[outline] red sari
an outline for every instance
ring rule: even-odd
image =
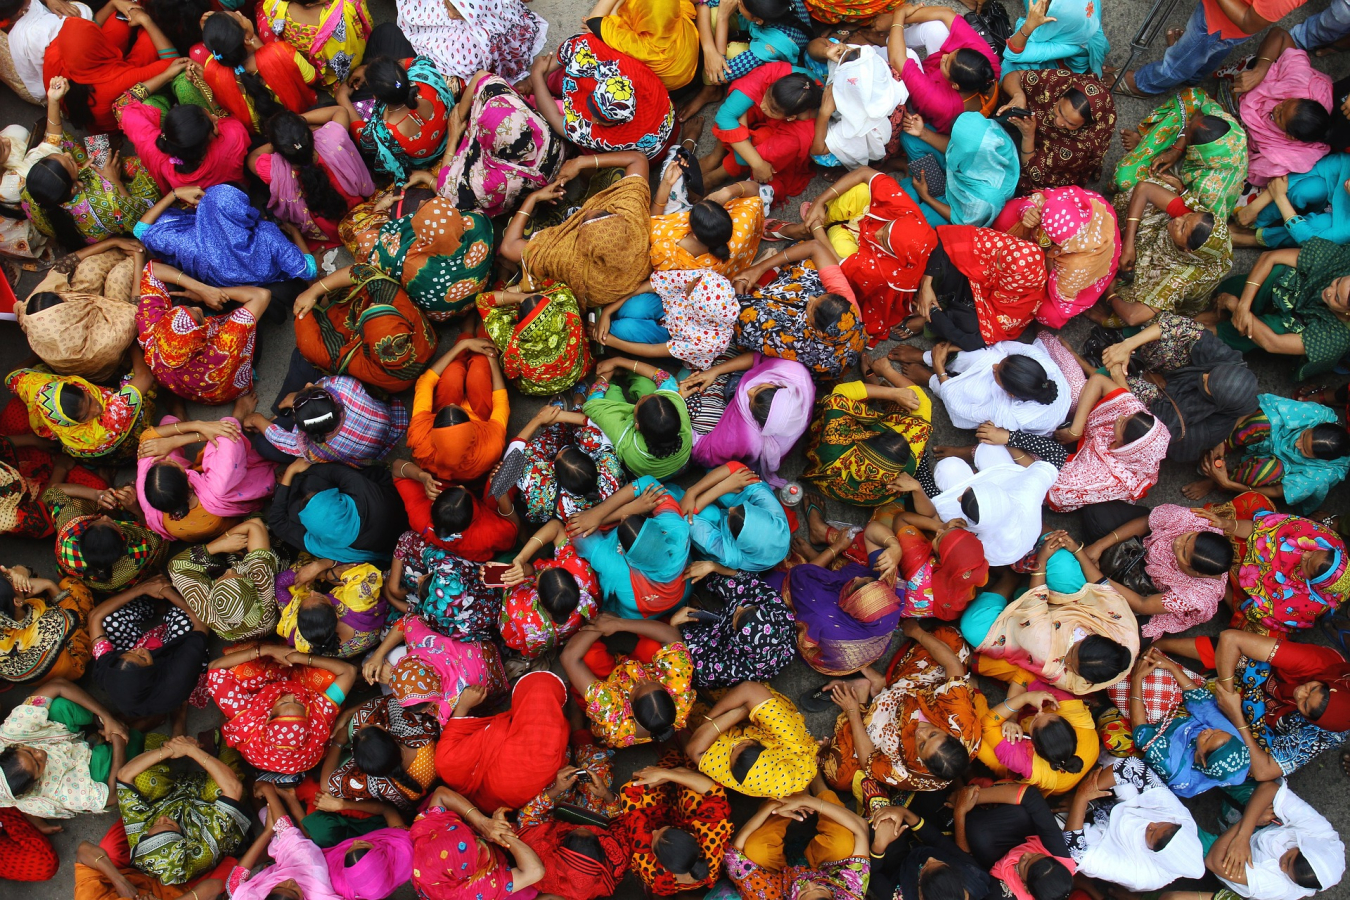
[[[48,85],[54,77],[61,76],[90,88],[90,103],[94,124],[93,133],[118,133],[119,127],[113,108],[114,102],[126,91],[138,83],[159,75],[171,64],[172,59],[159,59],[157,50],[143,28],[132,41],[132,32],[127,23],[113,16],[101,26],[80,17],[73,16],[66,19],[55,39],[45,50],[43,78]]]
[[[770,184],[774,191],[775,202],[780,203],[803,192],[815,174],[810,152],[815,133],[814,119],[805,118],[792,121],[769,119],[759,106],[774,83],[792,73],[793,67],[787,62],[773,62],[758,67],[749,74],[733,82],[730,89],[732,94],[739,92],[754,102],[746,112],[746,125],[731,129],[713,128],[714,135],[725,144],[748,140],[763,159],[774,167],[775,174]],[[738,162],[733,152],[729,152],[722,165],[734,181],[748,177],[749,166]]]
[[[296,48],[283,40],[267,44],[255,54],[258,75],[281,105],[292,112],[303,114],[314,106],[317,97],[298,65]],[[204,75],[217,101],[234,118],[247,125],[251,133],[259,133],[259,127],[235,71],[209,56],[204,63]]]
[[[964,225],[951,225],[937,227],[937,234],[949,258],[959,271],[969,279],[975,303],[981,335],[988,344],[1017,339],[1034,317],[1041,304],[1047,301],[1046,285],[1048,277],[1043,253],[1039,246],[993,229]]]

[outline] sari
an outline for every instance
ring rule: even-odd
[[[438,192],[461,210],[479,209],[488,217],[496,217],[512,209],[523,195],[544,186],[556,177],[564,160],[564,144],[541,116],[527,104],[505,79],[492,75],[478,80],[463,136],[453,158],[440,170]]]
[[[102,779],[95,777],[96,759],[82,729],[98,721],[89,711],[65,699],[31,696],[11,710],[0,724],[0,752],[15,747],[26,747],[45,753],[46,758],[41,778],[23,795],[15,798],[6,779],[0,777],[0,807],[13,807],[28,815],[51,819],[68,819],[82,814],[103,812],[108,798],[108,767],[111,762],[111,750],[104,751]]]
[[[473,640],[448,637],[431,629],[434,621],[418,615],[404,617],[404,633],[407,652],[393,667],[389,684],[392,698],[401,708],[411,709],[423,704],[430,704],[426,735],[432,738],[439,734],[440,727],[450,720],[460,695],[470,686],[481,686],[494,701],[506,692],[508,684],[501,657],[496,645],[487,639]],[[398,804],[406,808],[416,804],[421,795],[405,794]],[[422,787],[429,787],[435,771],[425,771]]]
[[[384,578],[379,569],[369,564],[351,566],[340,577],[340,583],[327,592],[315,590],[311,585],[295,585],[300,562],[280,571],[275,577],[275,594],[280,613],[275,632],[302,653],[312,652],[312,647],[299,628],[299,610],[308,598],[316,595],[322,598],[333,608],[339,623],[347,625],[354,632],[351,638],[340,642],[334,654],[337,658],[347,659],[359,656],[379,643],[388,616],[389,604],[383,592]]]
[[[836,327],[824,331],[818,328],[807,313],[807,306],[812,299],[827,292],[820,275],[810,260],[781,268],[775,279],[766,285],[754,287],[750,295],[737,297],[742,306],[733,341],[734,346],[770,357],[798,362],[807,367],[815,378],[835,380],[857,363],[866,342],[864,323],[856,308],[852,307],[842,316]],[[838,270],[831,266],[837,278],[842,278]]]
[[[59,861],[55,850],[48,839],[15,808],[0,808],[0,864],[4,869],[8,880],[19,882],[47,881],[54,878],[59,868]],[[81,894],[82,900],[89,900],[88,895],[80,892],[80,869],[86,868],[76,863],[76,892]],[[138,885],[140,891],[152,893],[147,887]]]
[[[602,379],[595,382],[583,406],[583,412],[601,429],[614,445],[614,451],[630,472],[636,475],[663,479],[676,474],[688,463],[692,452],[693,434],[687,406],[678,389],[678,383],[667,373],[658,371],[663,377],[658,385],[645,378],[633,377],[627,392],[622,385],[611,385]],[[669,455],[659,458],[651,453],[635,422],[636,399],[650,394],[663,395],[674,405],[680,420],[680,449]],[[630,392],[636,397],[633,403],[627,399]]]
[[[1183,693],[1183,707],[1172,710],[1160,722],[1141,725],[1133,731],[1134,742],[1149,767],[1164,780],[1176,795],[1183,798],[1196,796],[1215,787],[1235,787],[1246,780],[1250,766],[1250,755],[1238,730],[1219,709],[1213,694],[1202,687]],[[1204,767],[1195,765],[1196,743],[1202,731],[1215,729],[1230,734],[1229,741],[1208,755]]]
[[[1035,123],[1034,149],[1031,158],[1021,163],[1021,173],[1017,190],[1018,194],[1028,194],[1038,190],[1094,182],[1101,177],[1103,161],[1114,137],[1117,118],[1114,100],[1108,86],[1093,74],[1077,74],[1062,68],[1038,71],[1026,69],[1020,77],[1022,88]],[[1055,124],[1055,107],[1069,89],[1077,89],[1088,98],[1089,110],[1086,123],[1077,130],[1064,129]]]
[[[136,156],[122,161],[122,184],[126,194],[119,190],[94,167],[82,142],[65,133],[60,140],[58,151],[67,154],[74,160],[78,170],[74,180],[72,197],[60,204],[73,218],[77,229],[88,245],[113,237],[132,234],[137,222],[163,196],[153,177]],[[25,187],[22,193],[22,208],[36,230],[50,238],[56,238],[55,229],[40,206],[33,200]],[[65,248],[72,251],[80,248]]]
[[[91,642],[83,624],[95,605],[90,589],[75,579],[62,579],[57,597],[50,601],[40,595],[23,599],[23,611],[16,620],[0,612],[0,681],[12,684],[36,684],[58,676],[73,681],[81,677],[91,659]]]
[[[350,269],[354,283],[344,295],[339,291],[330,292],[307,317],[296,321],[296,344],[302,356],[328,375],[351,375],[365,384],[394,393],[407,389],[424,373],[436,350],[436,336],[431,322],[404,290],[401,284],[372,265],[357,264]]]
[[[392,176],[400,183],[405,182],[411,170],[429,167],[443,156],[448,140],[448,111],[455,103],[464,83],[459,79],[445,77],[430,58],[420,55],[411,60],[403,60],[409,79],[417,87],[420,97],[431,102],[433,111],[415,136],[406,136],[385,122],[386,104],[377,100],[364,123],[357,123],[358,145],[363,154],[374,157],[378,173]],[[447,15],[442,5],[441,15]]]
[[[695,257],[678,243],[692,233],[688,211],[670,213],[651,217],[651,266],[654,271],[710,269],[729,278],[753,264],[763,233],[764,203],[757,195],[729,200],[723,207],[731,218],[733,233],[727,243],[729,259],[723,260],[708,252]]]
[[[416,211],[384,224],[374,242],[369,263],[402,282],[409,296],[432,322],[441,322],[458,317],[471,308],[476,296],[486,285],[493,263],[493,226],[487,215],[477,211],[459,212],[449,200],[437,197],[423,203]]]
[[[228,746],[236,748],[251,765],[267,772],[285,774],[303,773],[318,764],[323,756],[344,695],[331,672],[315,667],[282,665],[271,659],[247,661],[228,669],[212,669],[208,674],[208,691],[226,719],[220,732]],[[307,710],[303,716],[275,716],[272,709],[280,698],[288,695]]]
[[[1178,247],[1166,228],[1172,217],[1168,212],[1150,207],[1144,211],[1136,233],[1135,279],[1132,283],[1116,282],[1113,288],[1123,301],[1144,304],[1156,310],[1192,316],[1203,311],[1212,292],[1232,268],[1233,250],[1227,222],[1215,211],[1213,232],[1201,247],[1193,251]],[[1114,204],[1118,217],[1125,218],[1128,205],[1129,193],[1116,194]],[[1188,192],[1183,198],[1190,211],[1210,211]]]
[[[903,553],[897,570],[901,580],[897,585],[897,594],[902,584],[904,589],[901,616],[907,618],[937,618],[947,622],[957,620],[974,598],[976,593],[988,580],[989,568],[983,545],[973,532],[962,528],[951,528],[944,534],[935,552],[931,540],[912,526],[903,525],[895,532]]]
[[[1340,245],[1350,241],[1350,194],[1344,186],[1350,178],[1350,154],[1332,154],[1322,158],[1308,172],[1289,176],[1287,198],[1297,214],[1286,220],[1274,202],[1259,213],[1254,224],[1259,245],[1271,248],[1301,246],[1318,237]]]
[[[1041,535],[1041,507],[1048,491],[1058,478],[1058,470],[1054,464],[1037,458],[1024,468],[1016,463],[1006,446],[980,443],[975,450],[973,467],[962,458],[950,457],[939,460],[932,470],[933,482],[939,492],[932,500],[938,518],[945,523],[972,518],[963,510],[962,497],[967,490],[973,493],[978,509],[978,521],[968,521],[966,527],[981,540],[990,566],[1015,565],[1034,550]]]
[[[1313,69],[1307,52],[1295,46],[1286,49],[1272,62],[1263,79],[1255,88],[1241,95],[1237,102],[1238,112],[1247,132],[1249,164],[1247,180],[1256,187],[1262,187],[1275,177],[1306,172],[1331,151],[1326,141],[1303,142],[1292,138],[1271,119],[1276,106],[1289,99],[1312,100],[1329,112],[1336,109],[1331,76]]]
[[[276,40],[265,44],[253,54],[257,73],[277,102],[292,113],[303,114],[315,105],[317,95],[311,86],[316,74],[293,45],[284,40]],[[203,74],[215,101],[236,120],[245,124],[253,135],[261,133],[264,124],[236,72],[208,53],[203,66]]]
[[[633,295],[650,274],[650,186],[644,178],[625,177],[589,198],[561,224],[534,232],[523,252],[521,265],[527,284],[534,285],[556,280],[565,283],[587,307],[604,306]]]
[[[792,567],[784,587],[784,597],[792,606],[796,619],[798,651],[810,667],[828,676],[848,675],[881,659],[889,646],[892,634],[898,627],[902,603],[892,586],[878,580],[873,567],[850,563],[835,571],[808,562]]]
[[[119,129],[113,109],[115,100],[135,84],[162,74],[172,61],[159,56],[148,34],[137,32],[133,41],[132,27],[125,19],[107,20],[101,25],[77,15],[63,16],[59,29],[43,53],[42,82],[48,85],[54,77],[64,77],[89,88],[88,102],[92,123],[91,133],[117,133]]]
[[[562,42],[556,54],[562,68],[559,80],[564,120],[564,136],[583,150],[599,153],[626,150],[638,150],[653,160],[664,151],[675,127],[675,108],[661,79],[644,63],[614,48],[588,32],[573,36]],[[644,219],[649,200],[644,200]]]
[[[543,299],[522,319],[517,305],[485,306],[486,294],[479,294],[478,308],[485,329],[499,350],[503,373],[524,395],[545,396],[569,391],[590,370],[592,360],[584,322],[578,301],[568,285],[556,282],[545,282],[538,290]]]
[[[408,832],[412,845],[412,886],[418,897],[427,900],[504,900],[512,891],[511,868],[502,849],[483,838],[457,813],[439,806],[430,806],[418,815]]]
[[[868,401],[863,382],[846,382],[824,398],[822,414],[811,422],[806,456],[809,467],[801,475],[829,497],[845,503],[867,507],[880,506],[892,501],[895,495],[889,486],[899,474],[914,474],[932,431],[932,401],[927,392],[917,387],[911,389],[919,398],[920,408],[912,412],[890,401]],[[873,449],[869,439],[889,432],[901,434],[910,446],[911,456],[903,465]]]
[[[1076,186],[1044,190],[1029,197],[1014,199],[1003,210],[993,227],[1037,243],[1048,252],[1057,248],[1057,256],[1049,260],[1048,296],[1036,313],[1037,320],[1051,328],[1062,328],[1070,319],[1094,305],[1115,279],[1122,244],[1115,209],[1099,195]],[[1041,211],[1041,223],[1033,233],[1021,224],[1021,216],[1033,206]]]
[[[976,429],[987,420],[1002,428],[1048,435],[1064,422],[1072,406],[1071,394],[1065,377],[1041,341],[1037,340],[1029,345],[1010,341],[1003,341],[978,351],[963,351],[948,361],[948,371],[958,373],[941,384],[934,375],[929,386],[943,402],[954,425],[959,428]],[[1040,364],[1057,389],[1056,399],[1049,404],[1015,398],[995,382],[993,367],[1010,355],[1025,355]]]
[[[703,585],[724,603],[716,622],[692,620],[680,626],[684,644],[693,663],[695,686],[702,688],[728,687],[747,681],[768,682],[786,668],[796,656],[796,637],[795,616],[774,584],[783,576],[740,573],[734,576],[712,575]],[[743,607],[748,612],[737,617]]]
[[[131,455],[141,433],[148,425],[154,409],[153,397],[147,398],[129,382],[117,389],[102,387],[76,376],[63,377],[38,369],[18,369],[6,377],[7,388],[28,410],[28,425],[38,437],[59,440],[65,453],[78,459],[107,458],[118,460]],[[66,416],[62,409],[60,397],[71,387],[76,387],[93,400],[97,410],[87,422],[80,422]]]
[[[990,226],[1015,193],[1020,171],[1017,148],[1002,125],[976,112],[967,112],[958,116],[952,127],[949,144],[945,156],[946,178],[946,199],[951,209],[950,225]],[[945,224],[940,217],[928,217],[930,224]]]
[[[195,210],[169,208],[152,225],[136,227],[137,236],[154,255],[187,274],[212,286],[263,285],[294,278],[313,279],[317,272],[315,259],[292,243],[275,223],[263,220],[260,211],[251,206],[245,193],[233,185],[222,184],[207,188]]]
[[[502,639],[507,647],[532,660],[559,647],[599,613],[600,586],[594,571],[577,553],[573,545],[569,542],[555,548],[553,559],[537,559],[532,565],[535,571],[534,578],[508,590],[505,594],[499,625]],[[545,572],[554,568],[562,570],[572,577],[578,588],[578,606],[560,623],[542,606],[537,588],[538,578]]]
[[[328,870],[329,880],[334,892],[345,900],[383,900],[411,878],[413,870],[413,845],[408,830],[400,828],[382,828],[323,850]],[[346,857],[358,840],[370,845],[360,860],[349,867],[346,863]]]
[[[696,8],[692,0],[658,0],[641,4],[621,4],[615,12],[600,19],[600,36],[606,45],[647,65],[668,90],[675,91],[688,85],[694,77],[699,62],[699,35],[695,24]]]
[[[604,432],[592,422],[582,427],[576,427],[563,423],[552,423],[541,428],[523,449],[525,456],[525,469],[516,483],[525,504],[524,516],[529,522],[542,523],[555,516],[565,521],[574,515],[597,505],[627,483],[627,476],[611,442]],[[591,459],[597,470],[597,488],[591,495],[573,494],[557,482],[554,460],[566,444],[573,444]]]
[[[221,421],[233,424],[242,432],[237,438],[220,437],[207,443],[195,460],[191,460],[178,448],[163,457],[141,456],[137,461],[136,492],[147,525],[160,536],[172,540],[210,540],[220,535],[236,521],[260,511],[276,485],[275,465],[259,455],[237,419],[225,416]],[[181,518],[175,519],[151,505],[145,491],[146,483],[151,469],[158,464],[176,464],[185,474],[190,491],[198,500],[197,506]],[[146,439],[166,437],[168,426],[178,423],[175,417],[165,416],[158,429],[147,429]]]
[[[195,630],[187,612],[176,607],[160,610],[152,598],[142,595],[104,618],[105,638],[94,645],[93,683],[105,691],[111,702],[110,708],[129,719],[160,717],[181,707],[203,683],[209,657],[208,632]],[[123,666],[122,654],[137,649],[149,650],[151,663],[145,666]]]
[[[443,0],[400,0],[397,4],[397,25],[419,55],[424,57],[446,76],[468,79],[480,70],[486,70],[514,84],[527,74],[533,59],[544,50],[549,23],[518,0],[453,0],[453,6],[459,17],[452,17]]]
[[[32,351],[57,374],[82,376],[94,382],[108,381],[113,378],[136,334],[136,311],[132,294],[135,278],[133,259],[122,250],[108,250],[79,262],[69,277],[54,270],[33,290],[28,299],[14,303],[15,315]],[[25,310],[34,295],[51,290],[61,298],[61,303],[30,315]]]
[[[328,122],[313,131],[313,152],[316,163],[345,202],[349,211],[359,200],[372,196],[375,190],[370,174],[347,130],[335,122]],[[294,225],[310,241],[326,244],[333,243],[338,234],[338,224],[332,220],[316,218],[309,208],[295,167],[278,152],[269,155],[265,170],[260,159],[259,173],[270,185],[268,208],[279,221]]]
[[[271,549],[259,549],[242,554],[214,557],[206,551],[206,544],[197,544],[181,552],[169,561],[166,574],[193,613],[216,635],[228,642],[242,641],[260,637],[272,631],[277,621],[275,584],[280,561]],[[236,577],[222,577],[227,569],[233,569]]]
[[[304,24],[288,16],[291,0],[262,0],[257,9],[258,34],[264,42],[284,41],[296,48],[319,73],[319,82],[330,91],[340,82],[346,81],[352,69],[360,66],[373,23],[365,0],[331,0],[322,14],[318,25]]]
[[[681,641],[659,646],[646,662],[634,656],[601,654],[612,667],[606,676],[592,681],[585,689],[582,701],[592,734],[607,747],[624,748],[650,742],[653,737],[637,735],[638,723],[632,707],[632,692],[642,682],[656,682],[669,695],[674,706],[674,728],[683,730],[697,698],[693,685],[693,664]]]
[[[57,147],[43,140],[30,150],[31,131],[22,125],[12,124],[0,130],[0,135],[9,141],[9,154],[0,160],[0,206],[11,213],[22,210],[23,192],[29,170],[40,160],[59,151]],[[0,251],[10,256],[28,259],[41,259],[47,253],[47,237],[26,218],[11,218],[0,215]],[[0,54],[0,76],[4,75],[5,58]],[[5,80],[11,87],[20,82]]]
[[[664,614],[684,602],[693,586],[683,577],[689,558],[691,526],[681,513],[679,505],[671,495],[666,495],[651,512],[630,549],[625,551],[619,541],[617,528],[576,539],[577,552],[592,565],[604,595],[604,609],[626,618],[647,618]],[[653,476],[643,476],[632,482],[637,493],[660,484]]]
[[[426,575],[425,586],[420,589],[418,596],[409,600],[409,610],[426,621],[431,628],[443,635],[461,641],[489,641],[496,634],[502,608],[500,589],[488,587],[480,576],[480,565],[428,544],[422,544],[418,566]]]
[[[938,239],[952,265],[968,279],[982,338],[989,345],[1016,340],[1048,301],[1046,290],[1046,261],[1041,248],[1029,241],[994,229],[964,225],[942,225],[937,228]]]
[[[357,801],[369,800],[392,804],[405,814],[412,813],[435,779],[434,746],[440,732],[438,718],[433,715],[423,715],[421,710],[410,709],[416,704],[402,700],[396,689],[393,694],[378,696],[357,706],[343,731],[349,740],[368,727],[384,732],[403,750],[414,750],[414,758],[393,771],[379,774],[362,771],[354,757],[349,757],[333,770],[323,787],[332,796]],[[390,685],[395,688],[403,682],[396,680]],[[410,658],[405,656],[399,666]]]
[[[628,826],[633,845],[631,856],[632,869],[652,896],[673,896],[689,890],[714,886],[720,877],[725,851],[733,836],[732,810],[724,787],[717,785],[705,794],[672,782],[648,785],[629,781],[619,792],[623,820]],[[693,836],[709,871],[706,878],[688,883],[677,880],[652,849],[653,832],[670,826]],[[683,760],[674,754],[667,754],[658,763],[663,769],[683,764]]]
[[[745,572],[763,572],[779,564],[788,556],[792,534],[784,509],[771,488],[761,481],[749,485],[739,492],[724,494],[695,515],[690,524],[690,539],[700,555],[728,568]],[[734,506],[742,506],[744,517],[739,536],[732,533],[727,513]],[[673,496],[682,497],[684,492],[672,485],[669,490]],[[746,468],[741,463],[729,463],[733,471]]]
[[[135,324],[148,366],[158,381],[178,396],[193,402],[209,405],[229,403],[252,391],[254,386],[253,366],[258,323],[252,312],[240,306],[224,316],[206,314],[200,326],[182,306],[175,305],[166,285],[153,274],[153,266],[146,266],[140,285],[140,304],[135,313]]]
[[[611,897],[627,871],[632,848],[629,829],[626,823],[604,828],[592,825],[571,825],[551,815],[543,821],[523,821],[518,830],[520,840],[534,850],[544,864],[544,874],[534,887],[543,896],[564,896],[572,900],[593,900]],[[587,832],[598,843],[603,859],[599,860],[570,848],[564,841],[575,831]]]
[[[232,872],[230,896],[233,900],[266,900],[277,887],[293,884],[306,900],[340,900],[329,880],[328,869],[323,852],[287,815],[275,821],[273,834],[267,846],[267,856],[273,860],[273,864],[250,874],[247,870],[242,875],[242,882],[236,880],[239,876]]]
[[[1062,468],[1058,479],[1047,495],[1047,503],[1055,512],[1069,512],[1090,504],[1118,500],[1132,502],[1142,499],[1157,482],[1159,469],[1170,443],[1170,434],[1165,423],[1157,419],[1145,435],[1134,442],[1114,448],[1116,420],[1147,411],[1145,405],[1128,390],[1118,389],[1102,397],[1090,413],[1077,451]]]
[[[1233,478],[1241,484],[1255,488],[1279,484],[1283,490],[1283,501],[1302,514],[1311,514],[1320,507],[1329,492],[1350,474],[1350,458],[1326,460],[1304,455],[1298,444],[1303,432],[1319,424],[1339,424],[1339,418],[1335,411],[1321,404],[1292,400],[1272,394],[1262,394],[1258,396],[1259,411],[1239,421],[1228,439],[1226,463]]]
[[[1259,510],[1252,517],[1254,531],[1246,541],[1245,551],[1236,565],[1236,584],[1246,596],[1238,596],[1239,614],[1249,622],[1277,632],[1286,632],[1312,627],[1320,616],[1340,605],[1350,594],[1350,556],[1343,541],[1328,526],[1298,516]],[[1331,566],[1321,575],[1308,581],[1299,569],[1303,553],[1317,550],[1331,551]]]
[[[1093,0],[1051,0],[1048,13],[1052,20],[1035,29],[1027,39],[1021,52],[1015,52],[1009,47],[1004,50],[1002,57],[1004,72],[1025,69],[1043,69],[1049,64],[1059,64],[1075,73],[1090,73],[1100,78],[1110,45],[1102,27],[1101,5]],[[1024,15],[1014,24],[1014,32],[1021,30],[1027,20]]]
[[[780,466],[810,424],[816,393],[809,371],[800,363],[768,357],[756,352],[754,364],[741,378],[735,389],[734,398],[711,431],[698,437],[691,456],[695,462],[709,469],[734,461],[746,462],[772,487],[782,487],[787,481],[778,474]],[[777,388],[764,424],[760,424],[750,411],[750,390],[761,385],[770,385]]]

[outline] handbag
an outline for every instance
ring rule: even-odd
[[[1001,57],[1005,50],[1007,42],[1013,34],[1012,22],[1001,0],[985,0],[978,10],[967,13],[964,17],[967,23],[989,44],[995,55]]]
[[[1138,536],[1133,536],[1103,551],[1099,566],[1105,575],[1134,592],[1144,597],[1160,592],[1145,570],[1147,551],[1142,538]]]

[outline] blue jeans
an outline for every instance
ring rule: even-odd
[[[652,291],[631,297],[611,316],[610,333],[621,340],[645,344],[664,344],[670,340],[670,332],[659,323],[664,315],[664,309],[659,296]]]
[[[1350,0],[1331,0],[1330,5],[1324,10],[1310,17],[1290,30],[1291,36],[1299,48],[1309,51],[1331,44],[1350,33]]]
[[[1209,32],[1203,4],[1198,2],[1183,34],[1177,43],[1167,49],[1162,60],[1140,67],[1135,73],[1135,84],[1142,93],[1160,94],[1169,89],[1182,85],[1195,85],[1218,68],[1231,49],[1245,41],[1245,37],[1226,39]]]

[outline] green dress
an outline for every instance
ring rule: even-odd
[[[559,282],[548,282],[539,292],[545,298],[521,320],[517,305],[486,307],[480,303],[479,310],[488,334],[500,351],[503,373],[526,395],[545,396],[570,390],[590,368],[591,359],[584,321],[577,299],[569,287]]]
[[[649,476],[663,480],[681,471],[688,462],[692,451],[693,433],[686,403],[679,393],[678,384],[671,374],[658,369],[659,385],[648,378],[633,375],[627,389],[621,384],[610,384],[603,379],[596,380],[582,410],[610,439],[620,460],[635,477]],[[679,419],[680,448],[675,452],[663,457],[654,456],[648,448],[647,442],[636,426],[635,411],[636,401],[650,394],[660,394],[674,403]]]
[[[122,159],[122,180],[127,196],[123,195],[94,168],[82,143],[67,133],[61,139],[61,152],[71,155],[78,168],[71,199],[60,205],[72,216],[80,233],[89,245],[118,235],[131,235],[137,222],[162,196],[153,178],[136,156]],[[56,236],[54,227],[46,215],[25,189],[22,195],[24,209],[35,227],[50,238]]]
[[[370,262],[386,273],[401,280],[411,299],[434,321],[444,321],[461,315],[472,308],[477,296],[483,289],[492,270],[494,233],[491,220],[480,211],[460,212],[447,200],[438,197],[427,201],[415,212],[387,222],[382,226],[373,244]]]

